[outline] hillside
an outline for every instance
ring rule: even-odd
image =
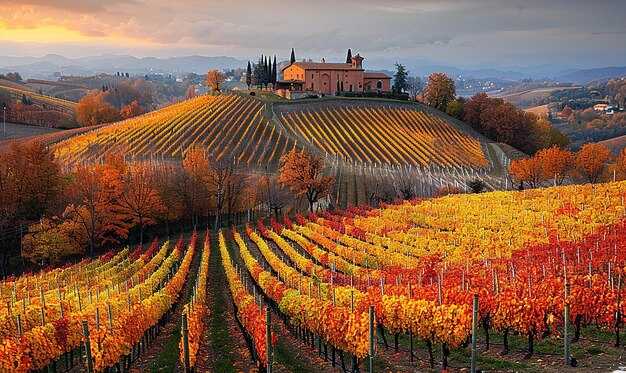
[[[233,94],[218,96],[203,96],[136,118],[108,125],[59,143],[54,148],[59,158],[66,164],[74,164],[88,160],[99,160],[105,151],[121,152],[139,158],[179,158],[192,146],[205,147],[210,155],[217,158],[232,157],[238,162],[249,167],[276,165],[281,154],[295,147],[304,147],[312,151],[352,163],[373,165],[377,164],[451,168],[462,167],[480,169],[490,165],[485,150],[486,139],[472,131],[423,110],[417,105],[371,100],[330,100],[292,104],[272,103],[243,95]]]
[[[322,103],[312,102],[280,105],[275,105],[274,112],[280,123],[304,142],[317,149],[333,156],[368,164],[407,165],[430,167],[435,166],[450,168],[464,167],[475,168],[487,167],[488,163],[480,140],[439,117],[422,111],[416,104],[405,105],[392,102],[359,100],[330,100]]]
[[[41,95],[25,85],[8,81],[0,78],[0,93],[5,92],[9,94],[11,98],[17,101],[21,99],[23,95],[33,103],[40,106],[45,109],[53,110],[75,116],[77,103],[75,102],[59,99],[51,96]]]
[[[626,147],[626,135],[622,135],[624,136],[620,136],[612,138],[607,140],[599,141],[600,144],[604,144],[605,145],[610,149],[613,154],[618,154],[622,152]]]

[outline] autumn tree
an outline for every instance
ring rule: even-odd
[[[458,98],[448,102],[445,113],[462,121],[465,115],[466,100],[462,97]]]
[[[20,204],[17,192],[17,186],[12,169],[9,168],[10,160],[7,153],[0,153],[0,248],[1,252],[0,265],[0,275],[5,276],[11,249],[15,246],[9,239],[11,233],[15,232],[19,221]]]
[[[289,152],[281,156],[280,161],[282,165],[279,171],[279,182],[288,186],[298,197],[302,196],[306,196],[309,206],[309,210],[313,212],[314,203],[328,195],[335,181],[334,176],[323,176],[324,168],[323,156],[316,156],[294,149]]]
[[[548,180],[553,179],[555,185],[562,185],[565,179],[566,178],[571,175],[574,169],[575,154],[571,151],[554,145],[555,146],[538,151],[535,156],[536,157],[543,176],[542,178]]]
[[[481,115],[487,108],[495,103],[503,103],[503,100],[494,100],[490,98],[486,93],[478,93],[471,97],[467,103],[465,109],[465,115],[464,120],[474,128],[478,130],[482,133],[481,119]]]
[[[174,223],[181,220],[185,217],[189,217],[191,209],[186,209],[184,198],[186,191],[180,192],[178,188],[186,179],[185,171],[180,163],[159,162],[153,165],[154,182],[154,186],[166,207],[165,211],[160,216],[161,220],[165,223],[165,231],[166,237],[169,237]]]
[[[155,182],[154,174],[146,164],[137,164],[132,167],[127,167],[126,171],[122,179],[123,183],[123,191],[116,201],[120,208],[120,213],[128,220],[139,229],[140,244],[143,244],[143,238],[145,227],[156,224],[159,217],[166,209],[160,196],[154,186]]]
[[[57,201],[62,189],[62,176],[61,169],[52,152],[42,144],[37,142],[25,145],[14,141],[4,159],[7,172],[6,176],[11,184],[19,205],[20,214],[24,219],[31,220],[38,219],[46,213],[51,206]]]
[[[222,83],[226,81],[226,76],[218,71],[219,70],[215,69],[209,71],[206,76],[206,85],[207,87],[211,87],[211,91],[216,92],[220,92],[221,88],[220,87]]]
[[[520,138],[521,134],[519,130],[524,122],[524,118],[523,113],[518,110],[513,104],[507,103],[503,103],[498,105],[490,105],[481,112],[480,121],[486,135],[491,138],[499,142],[503,142],[514,146],[515,140]]]
[[[575,162],[577,171],[581,174],[586,181],[590,183],[595,183],[599,182],[607,167],[607,163],[610,157],[610,151],[606,145],[597,143],[586,143],[582,147],[576,155]]]
[[[136,100],[123,107],[120,111],[120,117],[123,119],[127,119],[135,117],[140,115],[144,112],[142,108],[139,104]]]
[[[185,100],[189,100],[195,97],[196,97],[196,89],[194,85],[190,84],[189,84],[185,92]]]
[[[67,224],[71,224],[76,237],[83,240],[89,247],[89,255],[93,256],[95,247],[107,243],[118,243],[120,239],[125,239],[128,234],[128,224],[124,221],[124,217],[117,203],[123,192],[122,176],[127,168],[121,157],[114,155],[108,155],[105,164],[88,167],[81,167],[76,170],[74,182],[70,186],[68,192],[70,198],[63,214]]]
[[[523,184],[527,183],[530,188],[534,188],[538,187],[541,180],[541,167],[536,157],[532,157],[523,159],[513,160],[509,168],[509,173],[512,178],[520,184],[520,188],[523,188]]]
[[[83,97],[79,102],[76,109],[77,111],[77,122],[83,126],[90,126],[105,123],[114,122],[119,120],[119,111],[112,105],[104,101],[101,95],[92,92]]]
[[[33,224],[29,228],[29,233],[25,235],[22,242],[23,246],[23,257],[32,263],[44,265],[55,264],[59,263],[65,257],[84,253],[84,249],[77,243],[69,239],[62,226],[57,225],[53,220],[44,217],[41,221]]]
[[[208,186],[208,178],[211,171],[210,163],[203,150],[199,148],[193,147],[187,151],[183,163],[184,173],[179,175],[174,175],[173,183],[173,187],[179,197],[183,202],[191,218],[194,228],[198,225],[198,217],[205,215],[209,216],[211,207],[210,202],[212,192],[210,190]]]
[[[454,81],[446,75],[442,73],[432,73],[428,79],[428,85],[425,91],[424,97],[425,101],[428,105],[445,112],[448,103],[454,99],[456,95],[456,90]]]

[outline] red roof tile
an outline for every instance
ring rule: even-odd
[[[333,63],[311,62],[294,62],[293,65],[300,67],[306,70],[352,70],[361,71],[364,69],[353,69],[352,64],[346,63]]]
[[[365,72],[364,75],[364,79],[391,79],[391,77],[383,73],[377,72]]]

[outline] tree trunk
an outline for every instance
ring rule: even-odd
[[[507,355],[509,352],[509,345],[508,340],[509,328],[507,328],[504,330],[503,339],[503,348],[502,355]]]
[[[580,338],[581,324],[582,318],[582,314],[581,316],[580,314],[575,317],[574,325],[575,323],[575,330],[574,337],[572,340],[572,342],[578,342]]]
[[[489,350],[490,346],[489,324],[489,316],[488,316],[483,319],[482,324],[483,328],[485,332],[485,336],[486,350]]]

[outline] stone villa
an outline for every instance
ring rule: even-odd
[[[369,92],[391,92],[391,77],[383,73],[367,72],[362,68],[363,57],[358,54],[351,58],[351,63],[327,63],[323,60],[319,62],[293,62],[287,67],[283,69],[283,80],[277,81],[277,92],[283,96],[297,96],[297,93],[333,94],[337,92],[354,92],[358,93]]]

